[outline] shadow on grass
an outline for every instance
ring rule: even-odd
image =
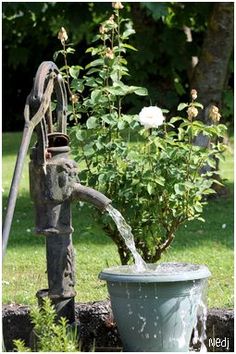
[[[228,196],[210,200],[205,209],[203,216],[206,220],[205,223],[198,221],[189,222],[178,231],[173,246],[176,249],[191,248],[198,247],[210,242],[221,245],[225,247],[233,249],[233,184],[227,184]],[[44,236],[40,236],[34,235],[34,206],[28,195],[21,194],[17,201],[8,247],[15,247],[39,245],[44,245]],[[112,240],[106,235],[102,228],[102,224],[97,224],[94,219],[93,209],[85,205],[81,208],[73,204],[73,228],[74,226],[73,241],[74,244],[97,244],[99,245],[112,244]],[[3,197],[3,207],[6,206],[7,198]]]

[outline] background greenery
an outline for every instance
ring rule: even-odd
[[[233,158],[231,141],[231,151],[227,154],[225,162],[220,165],[223,177],[227,178],[228,195],[223,198],[211,200],[205,210],[204,215],[206,222],[202,223],[197,221],[189,223],[186,228],[182,228],[178,233],[173,245],[163,257],[162,261],[180,261],[207,264],[212,274],[209,283],[209,292],[208,303],[209,307],[233,307],[233,182]],[[28,167],[26,161],[21,182],[9,244],[3,266],[3,290],[2,295],[3,303],[13,303],[30,304],[35,303],[35,294],[37,290],[47,287],[46,264],[44,237],[33,235],[34,221],[33,205],[28,194]],[[98,274],[104,267],[119,264],[119,258],[115,246],[109,238],[103,233],[101,225],[95,225],[88,208],[85,204],[81,207],[73,205],[73,225],[75,230],[73,237],[76,255],[76,276],[77,280],[76,289],[77,293],[76,302],[101,300],[107,297],[106,283],[98,280]],[[21,139],[21,133],[4,133],[3,140],[3,207],[5,207],[17,153]]]
[[[129,17],[133,20],[136,33],[132,40],[133,45],[137,48],[137,52],[130,53],[128,58],[132,84],[148,88],[150,95],[140,103],[134,96],[126,101],[126,112],[138,112],[142,106],[153,104],[173,111],[179,102],[185,102],[188,97],[192,74],[192,58],[200,56],[207,28],[210,24],[210,17],[215,7],[215,2],[135,2],[126,4],[122,12],[123,17]],[[59,47],[57,34],[61,26],[65,27],[69,36],[69,40],[76,48],[75,56],[68,58],[69,66],[75,62],[79,65],[83,65],[87,61],[89,54],[84,54],[85,48],[89,47],[100,23],[111,15],[112,11],[110,2],[6,2],[2,4],[3,14],[3,110],[3,131],[21,130],[23,126],[23,118],[22,114],[26,98],[32,87],[32,80],[38,67],[43,60],[53,60],[53,54]],[[222,95],[224,100],[222,105],[224,121],[232,123],[233,103],[233,58],[231,54]],[[218,49],[220,56],[222,45],[225,49],[226,42],[230,40],[230,36],[226,36],[223,43],[217,43],[218,35],[214,40],[213,47]],[[187,40],[186,29],[190,35],[192,41]],[[234,11],[229,9],[227,16],[231,15]],[[226,18],[226,26],[231,22]]]

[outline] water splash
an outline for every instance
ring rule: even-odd
[[[205,344],[205,340],[207,339],[206,331],[207,313],[207,307],[205,303],[204,303],[202,299],[199,304],[199,309],[198,307],[199,313],[199,319],[201,326],[201,330],[199,335],[198,336],[198,341],[199,341],[201,346],[200,348],[200,352],[207,352],[207,348]]]
[[[109,204],[106,209],[106,210],[116,224],[121,236],[124,240],[127,247],[128,247],[132,254],[134,258],[135,262],[135,267],[137,272],[142,272],[146,270],[147,266],[145,262],[140,255],[137,250],[134,241],[134,236],[133,236],[131,227],[127,224],[125,220],[119,211]]]
[[[201,288],[201,295],[199,299],[196,303],[197,309],[197,316],[196,321],[194,326],[192,343],[195,345],[199,344],[200,352],[205,353],[207,352],[207,348],[205,344],[205,340],[207,339],[206,331],[207,315],[206,294],[207,290],[207,281],[202,281]]]

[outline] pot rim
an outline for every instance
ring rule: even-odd
[[[159,263],[161,267],[165,266],[169,266],[178,269],[178,272],[166,272],[155,272],[155,268],[157,267],[157,264],[148,264],[150,270],[147,272],[142,272],[134,274],[134,266],[120,266],[116,267],[106,268],[99,274],[99,279],[108,281],[109,282],[121,282],[152,283],[150,282],[160,283],[182,281],[187,281],[203,279],[210,277],[211,273],[206,265],[202,265],[189,263],[171,262]],[[179,268],[183,268],[182,270]]]

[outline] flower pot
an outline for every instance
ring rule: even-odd
[[[113,314],[116,321],[123,345],[124,351],[145,352],[188,352],[191,335],[197,319],[197,311],[202,299],[202,295],[208,278],[211,274],[206,266],[182,263],[163,263],[159,265],[149,264],[147,271],[140,273],[134,270],[134,266],[123,266],[106,269],[100,273],[99,278],[107,281],[108,289],[110,296]]]

